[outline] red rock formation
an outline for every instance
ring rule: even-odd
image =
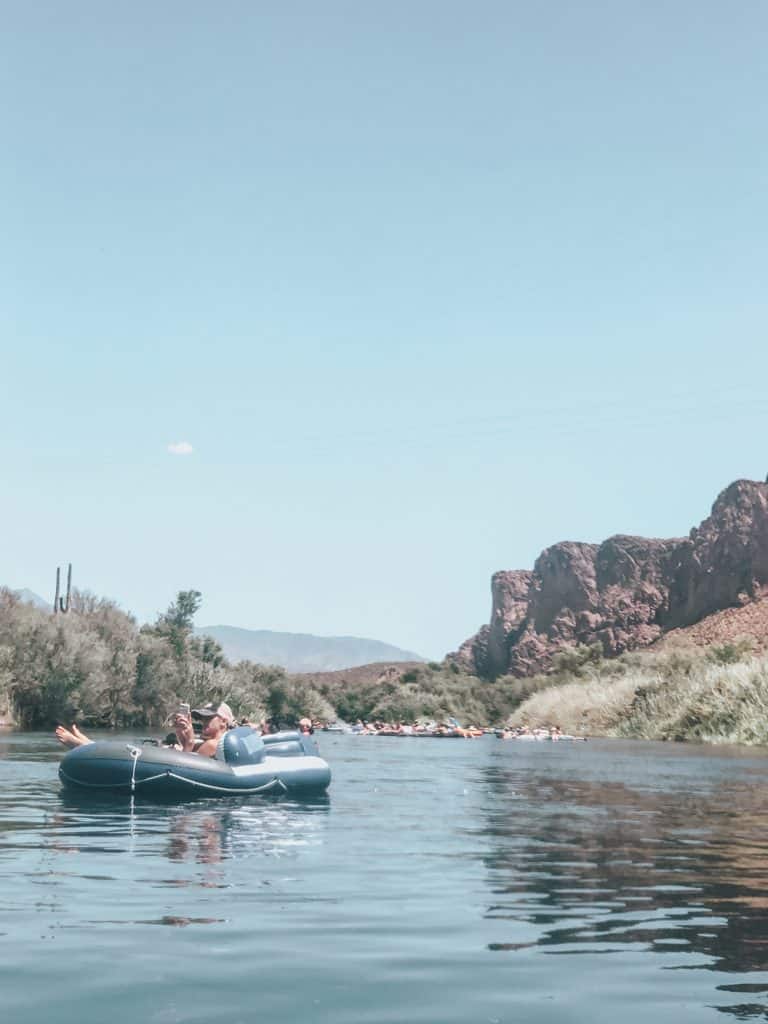
[[[608,657],[653,643],[667,631],[690,625],[713,613],[761,598],[768,587],[768,484],[742,480],[731,484],[716,500],[710,516],[685,539],[659,540],[617,535],[598,545],[564,542],[546,549],[538,558],[532,571],[500,571],[493,576],[491,621],[449,658],[466,668],[490,679],[505,673],[521,676],[548,669],[556,653],[574,645],[599,643]]]
[[[516,637],[526,618],[529,604],[529,594],[534,574],[529,571],[500,571],[492,576],[492,616],[488,631],[487,639],[486,660],[490,674],[498,674],[508,660],[509,645]]]
[[[680,560],[671,587],[670,627],[688,625],[716,611],[746,603],[761,596],[768,581],[768,484],[739,480],[732,484],[719,495],[713,507],[711,516],[691,532],[689,539],[683,543],[679,554]]]

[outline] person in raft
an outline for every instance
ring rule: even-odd
[[[215,755],[220,740],[227,730],[235,725],[235,719],[228,704],[223,702],[216,704],[210,703],[201,708],[192,710],[191,715],[201,720],[203,724],[200,738],[196,738],[191,717],[176,713],[173,724],[177,742],[171,745],[179,750],[211,757]],[[94,742],[73,723],[70,730],[59,724],[55,731],[56,738],[65,746],[75,747]]]

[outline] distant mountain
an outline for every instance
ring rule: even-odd
[[[416,654],[376,640],[344,636],[328,637],[263,630],[251,630],[223,625],[196,627],[196,634],[212,636],[222,647],[229,661],[249,660],[260,663],[278,665],[293,673],[329,671],[350,668],[375,662],[424,662],[423,658]]]
[[[52,605],[37,594],[26,588],[14,590],[14,593],[23,601],[31,604],[43,610],[52,611]]]

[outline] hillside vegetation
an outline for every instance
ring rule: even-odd
[[[289,725],[305,714],[322,720],[368,718],[400,719],[437,718],[452,714],[474,722],[500,721],[516,707],[515,687],[485,683],[451,665],[411,663],[405,666],[385,664],[327,673],[289,675],[283,668],[249,661],[228,662],[215,638],[195,634],[193,621],[202,601],[198,591],[183,591],[154,623],[141,626],[111,601],[74,591],[70,612],[56,615],[21,599],[10,590],[0,588],[0,719],[28,728],[46,728],[60,721],[111,727],[161,726],[181,700],[196,704],[226,699],[237,715],[256,720],[267,718]]]
[[[384,663],[345,670],[292,676],[279,667],[243,661],[230,665],[215,639],[194,633],[193,620],[202,600],[198,591],[182,591],[156,622],[141,626],[112,602],[75,591],[70,612],[56,615],[21,600],[11,591],[0,589],[0,717],[27,728],[47,728],[58,721],[113,727],[162,726],[181,699],[196,704],[226,699],[237,716],[272,719],[289,726],[304,714],[325,720],[380,719],[393,722],[444,718],[452,714],[465,724],[557,725],[576,734],[751,744],[768,744],[768,658],[751,638],[738,638],[704,648],[682,643],[605,659],[599,645],[575,647],[557,654],[550,672],[526,678],[506,676],[490,682],[465,673],[453,662],[400,665]]]
[[[106,726],[161,725],[181,700],[194,704],[227,699],[236,714],[290,720],[302,714],[326,716],[334,712],[316,691],[292,681],[281,668],[244,661],[230,666],[214,639],[193,634],[193,618],[202,600],[198,591],[183,591],[155,623],[141,626],[113,602],[75,591],[69,613],[56,615],[21,600],[11,591],[0,588],[0,717],[28,728],[48,727],[60,720]]]
[[[524,681],[528,694],[509,718],[511,724],[541,725],[556,722],[567,732],[592,735],[739,744],[768,744],[768,656],[755,653],[754,639],[747,637],[702,649],[691,645],[669,646],[658,651],[637,652],[606,661],[596,648],[577,648],[560,656],[551,675],[534,677]]]

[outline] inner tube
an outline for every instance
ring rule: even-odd
[[[262,736],[249,727],[239,727],[226,732],[213,758],[152,745],[139,746],[119,741],[98,741],[74,748],[65,755],[59,766],[59,777],[65,787],[94,791],[128,793],[188,799],[196,796],[294,794],[300,795],[325,792],[331,781],[330,767],[320,756],[313,737],[291,731]]]

